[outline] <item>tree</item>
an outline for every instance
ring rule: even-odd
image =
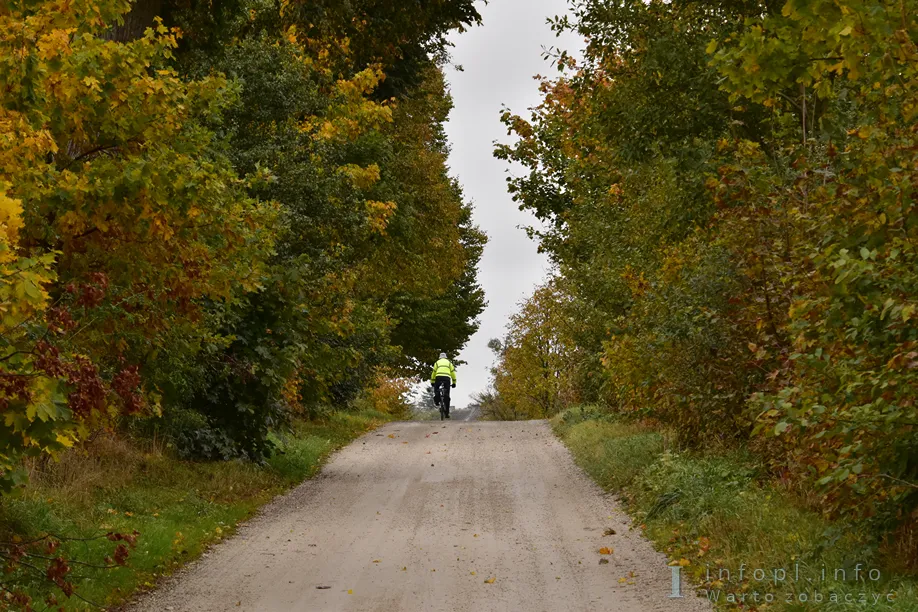
[[[22,408],[27,420],[11,426],[15,432],[41,425],[46,441],[36,445],[16,434],[7,438],[8,455],[14,458],[20,445],[32,452],[49,452],[73,442],[118,413],[156,409],[158,393],[144,384],[141,372],[153,362],[167,338],[185,337],[184,349],[209,333],[198,325],[201,299],[230,301],[257,286],[271,238],[261,230],[274,216],[271,208],[246,197],[239,182],[222,159],[211,152],[212,134],[202,123],[219,115],[219,110],[233,94],[233,88],[220,76],[186,82],[169,65],[178,34],[160,25],[128,44],[98,36],[128,8],[124,2],[110,1],[61,12],[55,2],[40,2],[7,9],[0,17],[2,25],[3,139],[10,144],[0,172],[8,226],[6,251],[25,286],[15,282],[31,300],[32,310],[20,321],[8,319],[16,336],[7,336],[5,399]],[[12,384],[24,376],[32,377],[30,385]]]
[[[751,443],[775,470],[821,488],[826,509],[901,520],[914,510],[916,498],[914,387],[912,383],[914,274],[912,189],[914,105],[916,7],[909,2],[664,2],[584,0],[574,4],[575,23],[559,19],[556,28],[574,28],[588,39],[585,61],[579,65],[563,54],[557,58],[563,75],[542,85],[544,99],[527,121],[507,110],[502,117],[517,142],[497,147],[496,156],[522,163],[527,173],[510,179],[510,189],[521,206],[534,212],[545,229],[531,233],[557,264],[583,325],[573,335],[603,379],[592,391],[611,411],[660,419],[676,426],[684,445]]]
[[[499,407],[495,398],[483,398],[481,402],[487,412],[492,412],[503,420],[512,414],[513,418],[547,418],[578,401],[579,397],[574,378],[576,355],[576,347],[570,343],[568,333],[573,323],[564,312],[564,302],[568,299],[561,290],[558,283],[551,281],[534,292],[511,318],[506,339],[503,343],[493,340],[488,344],[497,353],[498,361],[494,371],[494,387],[499,399]]]

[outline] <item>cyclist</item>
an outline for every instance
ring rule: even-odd
[[[434,399],[435,405],[440,406],[441,400],[441,388],[443,405],[446,418],[450,418],[449,411],[450,401],[449,390],[456,387],[456,377],[455,368],[452,363],[448,360],[445,352],[441,352],[438,360],[434,365],[431,377],[431,382],[434,388]]]

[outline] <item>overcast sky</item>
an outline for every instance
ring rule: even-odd
[[[494,141],[509,142],[506,129],[499,119],[502,105],[523,116],[528,116],[527,109],[539,103],[538,84],[532,76],[557,74],[556,69],[543,59],[543,47],[560,47],[572,51],[582,48],[582,41],[575,36],[556,37],[546,22],[546,18],[567,12],[567,0],[493,0],[486,6],[479,2],[484,25],[454,36],[453,62],[463,67],[463,72],[447,67],[446,74],[455,105],[446,128],[451,148],[449,163],[452,175],[459,179],[466,196],[474,204],[474,220],[490,237],[479,267],[479,281],[484,288],[489,305],[481,317],[481,327],[458,358],[469,363],[457,369],[458,386],[453,392],[453,406],[462,407],[469,403],[469,395],[488,387],[493,356],[486,344],[491,337],[503,338],[508,317],[545,277],[548,267],[547,260],[537,252],[536,244],[527,237],[522,227],[537,223],[531,215],[519,211],[506,189],[508,164],[493,157]]]

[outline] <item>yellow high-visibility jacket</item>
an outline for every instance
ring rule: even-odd
[[[438,376],[450,376],[454,385],[456,382],[456,375],[454,365],[447,359],[439,359],[434,365],[431,377],[431,383],[433,383]]]

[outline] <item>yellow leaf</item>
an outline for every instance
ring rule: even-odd
[[[609,555],[613,554],[613,550],[611,548],[607,547],[603,547],[599,549],[599,553],[603,555]]]
[[[353,594],[353,590],[351,589],[350,588],[347,592],[347,594],[351,595]]]
[[[488,584],[492,584],[495,582],[496,578],[497,577],[492,577],[484,580],[484,583]]]

